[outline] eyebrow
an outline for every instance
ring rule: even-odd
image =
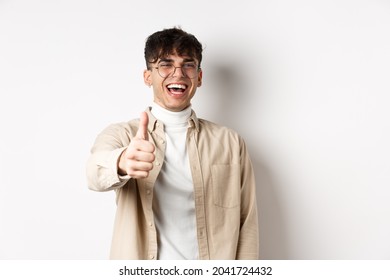
[[[168,62],[172,63],[175,61],[172,59],[166,58],[162,58],[157,62],[159,63],[164,62]],[[195,59],[193,58],[184,58],[183,61],[183,63],[190,62],[195,62]]]

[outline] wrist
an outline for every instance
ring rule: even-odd
[[[118,158],[117,163],[117,174],[121,176],[123,176],[127,175],[127,172],[125,170],[123,165],[124,161],[124,157],[125,151],[128,149],[124,149]]]

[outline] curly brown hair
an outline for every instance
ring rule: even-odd
[[[197,60],[199,64],[198,67],[200,68],[202,57],[202,46],[195,36],[184,31],[180,28],[174,27],[175,28],[166,29],[154,33],[147,38],[144,52],[147,69],[150,69],[150,63],[154,63],[158,61],[158,59],[168,56],[175,53],[180,56],[188,56]]]

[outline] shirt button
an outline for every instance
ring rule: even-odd
[[[155,258],[154,255],[150,255],[150,257],[149,255],[150,259],[154,259]]]
[[[150,195],[151,193],[150,189],[149,191],[148,189],[146,192],[147,195]]]
[[[159,166],[160,164],[161,163],[157,161],[156,164],[156,166]]]
[[[150,221],[149,226],[152,227],[153,225],[152,221],[151,223]]]
[[[161,140],[160,143],[163,144],[166,142],[163,140]]]

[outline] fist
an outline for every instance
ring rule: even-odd
[[[148,134],[147,129],[149,120],[146,111],[141,114],[139,127],[135,137],[132,140],[128,147],[122,153],[119,160],[118,165],[118,171],[119,175],[128,175],[132,178],[139,179],[148,177],[149,173],[153,168],[153,162],[155,159],[154,150],[155,152],[155,146],[148,141]]]

